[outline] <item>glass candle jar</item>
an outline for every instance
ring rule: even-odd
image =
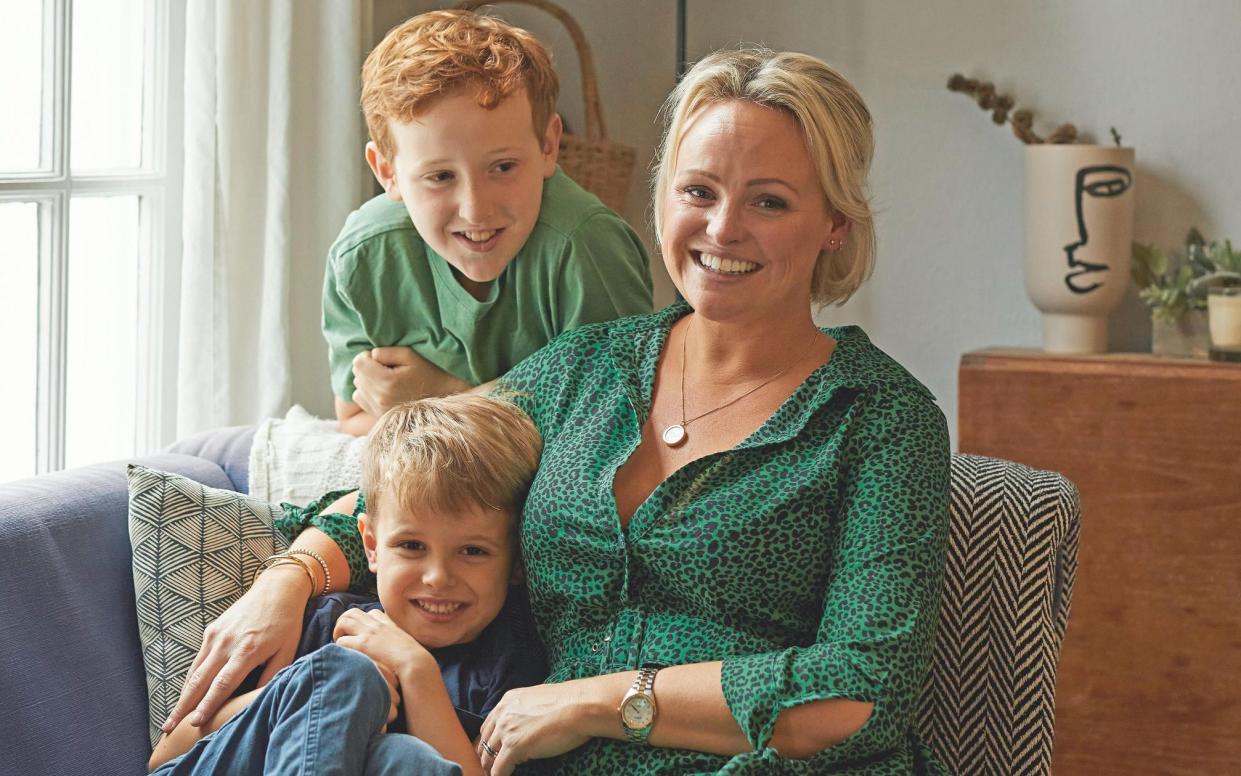
[[[1210,358],[1213,360],[1241,362],[1241,286],[1214,286],[1208,290],[1208,321],[1211,341]]]

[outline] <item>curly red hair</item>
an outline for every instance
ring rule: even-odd
[[[493,17],[457,10],[445,10],[420,14],[392,29],[366,59],[362,71],[361,104],[371,138],[385,157],[392,159],[394,150],[388,127],[389,120],[409,122],[425,111],[434,100],[465,87],[476,88],[478,104],[488,110],[521,88],[530,100],[535,134],[540,140],[554,111],[560,86],[548,50],[529,32]]]

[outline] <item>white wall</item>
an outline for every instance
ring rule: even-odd
[[[1151,0],[1048,0],[1037,4],[980,0],[922,3],[876,0],[772,2],[759,12],[749,1],[690,2],[690,49],[696,53],[745,40],[812,53],[838,66],[862,90],[874,115],[878,145],[871,185],[878,210],[879,260],[873,281],[846,307],[824,311],[824,322],[860,322],[877,342],[927,383],[939,398],[956,433],[956,368],[962,352],[991,345],[1039,345],[1040,322],[1024,291],[1021,271],[1023,146],[967,99],[944,88],[952,72],[987,78],[1033,111],[1040,128],[1070,120],[1105,142],[1114,124],[1138,154],[1136,240],[1176,244],[1193,223],[1210,235],[1241,235],[1241,154],[1236,151],[1236,128],[1241,117],[1235,81],[1241,62],[1235,34],[1241,27],[1241,4],[1231,0],[1198,0],[1181,4]],[[1150,324],[1133,294],[1112,321],[1113,349],[1148,350]]]
[[[878,147],[871,184],[878,215],[879,257],[875,277],[849,305],[823,311],[822,323],[859,322],[879,345],[907,366],[936,393],[956,434],[956,370],[962,352],[991,345],[1039,345],[1039,320],[1024,291],[1021,271],[1023,146],[965,97],[945,90],[948,75],[957,71],[991,80],[1035,112],[1037,129],[1067,120],[1104,142],[1113,124],[1138,154],[1136,240],[1176,245],[1190,225],[1198,225],[1208,237],[1241,236],[1241,154],[1236,149],[1241,106],[1234,83],[1241,70],[1241,3],[1234,0],[1045,0],[1039,3],[962,0],[919,3],[894,0],[690,0],[688,12],[690,58],[743,40],[811,53],[838,67],[861,89],[874,115]],[[674,3],[670,0],[559,0],[582,24],[594,50],[611,138],[637,147],[643,171],[657,137],[654,114],[675,79]],[[532,9],[500,3],[496,11],[549,41],[561,66],[565,114],[576,127],[582,123],[572,44],[551,19]],[[1113,349],[1148,350],[1150,324],[1133,294],[1112,321]],[[376,36],[409,15],[448,3],[375,0]],[[645,224],[646,193],[637,177],[625,215],[637,226]],[[658,301],[668,301],[672,292],[663,284]]]

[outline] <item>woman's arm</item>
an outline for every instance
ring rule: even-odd
[[[173,730],[184,717],[197,727],[210,719],[255,667],[264,666],[258,686],[263,687],[275,673],[292,662],[300,637],[306,603],[323,589],[322,571],[317,563],[311,562],[310,567],[315,578],[315,588],[311,590],[303,570],[292,564],[276,565],[261,574],[250,589],[205,630],[203,643],[191,667],[177,703],[162,729],[166,732]],[[350,580],[349,567],[343,552],[328,535],[312,527],[302,531],[291,547],[312,550],[325,560],[331,573],[329,592],[347,590]],[[335,502],[329,509],[347,509],[350,515],[357,497],[355,492]]]
[[[229,699],[211,718],[207,724],[197,727],[190,724],[188,720],[182,720],[172,732],[166,734],[158,741],[148,762],[148,770],[152,771],[167,762],[189,751],[198,740],[220,728],[229,720],[251,703],[262,690],[257,689]]]
[[[592,737],[627,739],[617,710],[627,690],[632,686],[637,672],[631,671],[509,691],[485,721],[480,738],[499,753],[490,774],[506,774],[524,761],[555,756],[577,747]],[[728,756],[754,751],[728,707],[721,685],[721,661],[661,668],[653,686],[658,711],[649,740],[650,746],[693,750]],[[803,703],[780,712],[769,746],[787,758],[803,759],[842,741],[860,730],[869,718],[873,703],[834,698]],[[488,762],[481,744],[476,751]]]
[[[948,530],[950,450],[945,418],[926,394],[905,390],[872,396],[856,415],[849,441],[837,460],[842,479],[841,504],[833,522],[823,611],[814,643],[766,653],[725,658],[720,681],[731,711],[756,751],[771,746],[782,712],[803,701],[842,697],[874,704],[863,729],[815,757],[815,769],[868,758],[904,745],[913,727],[918,695],[929,665],[938,614]]]
[[[649,740],[652,746],[689,749],[724,755],[732,755],[753,750],[729,709],[721,685],[722,661],[665,668],[657,674],[655,687],[658,715]],[[802,759],[839,742],[861,729],[869,717],[873,704],[843,699],[827,699],[798,705],[780,713],[770,745],[786,757]],[[633,682],[635,671],[598,678],[609,681],[598,688],[598,735],[621,739],[625,738],[617,710],[621,699]]]

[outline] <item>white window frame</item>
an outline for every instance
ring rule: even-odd
[[[39,207],[38,327],[36,425],[36,474],[64,469],[66,444],[67,330],[67,283],[70,198],[80,195],[136,195],[140,196],[138,280],[138,386],[135,401],[134,455],[142,455],[168,443],[174,433],[181,241],[184,9],[178,0],[145,0],[147,54],[144,58],[142,163],[140,170],[94,174],[72,174],[70,166],[71,29],[74,0],[44,0],[43,127],[41,171],[16,173],[0,171],[0,201],[36,202]]]

